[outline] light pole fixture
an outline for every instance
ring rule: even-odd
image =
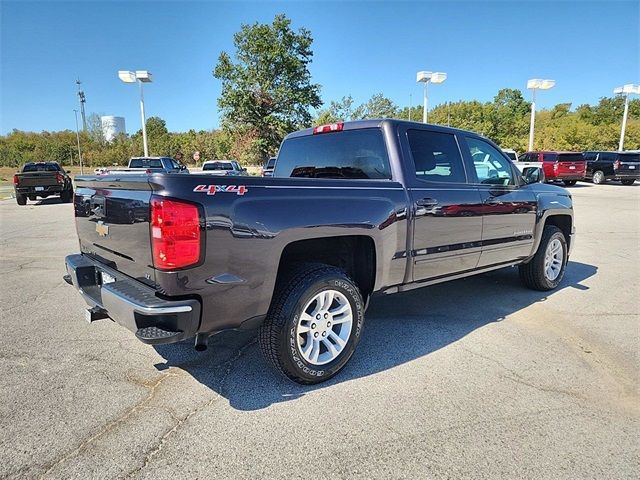
[[[145,158],[149,156],[148,149],[144,104],[143,83],[152,83],[152,75],[149,71],[141,70],[137,71],[118,71],[118,75],[121,81],[125,83],[138,83],[140,90],[140,105],[142,128],[143,138],[144,154]]]
[[[619,143],[618,151],[623,151],[624,139],[628,114],[629,98],[631,94],[635,94],[640,95],[640,85],[632,84],[626,84],[625,86],[614,88],[614,94],[619,95],[624,95],[625,97],[624,110]]]
[[[83,174],[83,163],[80,144],[79,130],[78,121],[78,110],[74,109],[76,128],[77,145],[78,151],[80,170],[81,170],[81,174]]]
[[[529,138],[528,151],[533,151],[534,135],[535,112],[536,90],[547,90],[553,88],[555,85],[555,80],[541,79],[531,79],[527,81],[527,89],[532,90],[533,94],[531,109],[530,130],[529,134]]]
[[[444,82],[447,78],[447,74],[442,72],[418,71],[416,81],[419,83],[423,83],[424,87],[423,100],[423,123],[427,123],[428,111],[428,98],[427,87],[428,83],[438,84]]]

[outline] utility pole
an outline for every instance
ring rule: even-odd
[[[85,107],[84,105],[86,101],[85,93],[81,90],[81,81],[77,78],[76,82],[78,89],[77,96],[78,94],[80,105],[81,115],[83,127],[83,131],[87,132],[87,128],[85,112]]]
[[[79,133],[78,118],[77,116],[78,110],[74,109],[75,118],[76,126],[76,130],[77,144],[79,159],[79,163],[81,171],[81,174],[83,174],[83,164],[81,152],[80,141]]]

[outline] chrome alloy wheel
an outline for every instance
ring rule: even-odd
[[[547,247],[545,255],[544,269],[545,275],[548,280],[553,281],[558,277],[563,267],[564,255],[562,244],[559,239],[556,238],[551,241]]]
[[[325,290],[314,296],[305,306],[300,316],[296,330],[297,343],[300,353],[308,363],[315,365],[322,365],[330,362],[339,356],[344,349],[351,333],[353,322],[353,314],[351,306],[346,296],[335,290]]]

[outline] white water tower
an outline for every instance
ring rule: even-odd
[[[125,121],[125,117],[111,116],[100,116],[101,122],[102,130],[104,138],[107,142],[111,142],[117,135],[122,134],[126,134]]]

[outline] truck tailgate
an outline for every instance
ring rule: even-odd
[[[48,172],[44,171],[42,172],[32,172],[20,174],[17,174],[18,178],[18,186],[22,187],[49,186],[58,184],[57,177],[58,174],[54,172]]]
[[[82,253],[86,254],[116,270],[150,285],[155,284],[155,272],[153,266],[150,239],[150,201],[152,192],[146,176],[128,176],[124,179],[93,177],[81,177],[76,179],[76,188],[74,203],[77,230]]]

